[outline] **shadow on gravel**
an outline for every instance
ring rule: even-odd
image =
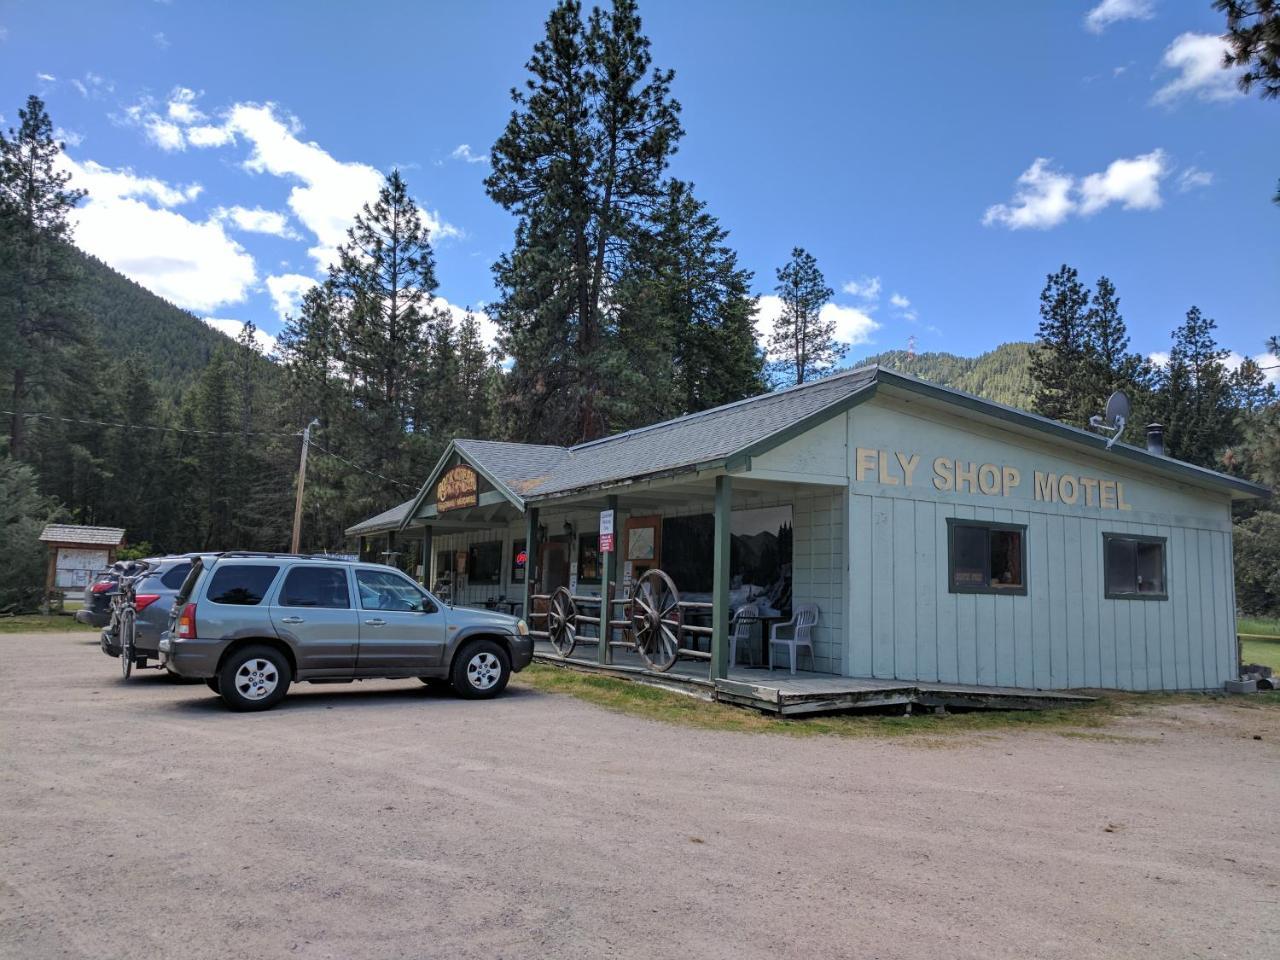
[[[482,709],[491,705],[486,701],[468,701],[458,697],[448,690],[438,691],[414,681],[412,685],[399,686],[391,688],[362,688],[358,681],[351,684],[332,684],[316,685],[305,683],[294,685],[281,703],[265,714],[291,713],[322,709],[383,709],[427,702],[445,702],[476,707]],[[196,713],[230,713],[221,700],[210,691],[209,696],[172,702],[168,706],[177,711]],[[539,692],[517,687],[509,687],[496,701],[541,699],[545,696]]]

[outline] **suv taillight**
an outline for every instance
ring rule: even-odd
[[[135,597],[135,611],[140,612],[144,610],[153,603],[161,598],[159,594],[137,594]]]
[[[91,592],[95,594],[105,593],[115,585],[110,581],[102,581],[94,584],[91,588]]]
[[[176,634],[179,639],[197,639],[196,624],[196,603],[187,603],[179,615]]]

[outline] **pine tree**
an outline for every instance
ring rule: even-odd
[[[776,322],[768,347],[769,354],[777,358],[770,366],[785,382],[800,384],[821,375],[841,360],[847,352],[847,346],[835,341],[835,322],[821,320],[821,309],[835,294],[827,285],[814,257],[802,248],[797,247],[792,250],[790,262],[777,270],[777,285],[774,289],[782,302],[782,311]]]
[[[1114,284],[1103,275],[1098,279],[1086,317],[1087,333],[1086,353],[1090,360],[1090,368],[1081,401],[1081,413],[1087,417],[1104,409],[1107,398],[1115,391],[1123,391],[1130,400],[1132,407],[1130,422],[1134,428],[1146,421],[1151,411],[1150,394],[1152,373],[1150,361],[1129,351],[1129,338]]]
[[[1225,38],[1229,48],[1223,59],[1223,67],[1244,66],[1238,81],[1241,90],[1248,94],[1256,84],[1263,99],[1274,99],[1280,96],[1280,8],[1274,0],[1214,0],[1214,7],[1227,15],[1227,33]]]
[[[54,139],[52,123],[41,100],[33,95],[19,112],[19,128],[0,135],[0,342],[4,343],[2,366],[8,381],[5,396],[12,408],[8,449],[13,456],[22,456],[27,402],[36,391],[52,392],[63,376],[61,346],[80,342],[77,307],[73,295],[76,265],[67,247],[72,232],[67,216],[85,193],[68,187],[69,174],[55,169],[56,159],[64,147]]]
[[[1231,378],[1223,362],[1230,352],[1219,346],[1214,335],[1217,323],[1194,306],[1187,312],[1185,322],[1174,331],[1170,359],[1160,376],[1158,401],[1166,431],[1166,450],[1172,456],[1198,465],[1217,468],[1221,465],[1219,452],[1237,441],[1239,427],[1234,406]]]
[[[1064,264],[1057,272],[1048,275],[1040,297],[1040,321],[1037,333],[1037,343],[1031,357],[1031,372],[1036,385],[1033,401],[1033,410],[1045,417],[1083,427],[1097,410],[1090,383],[1098,366],[1092,343],[1089,310],[1089,290],[1079,282],[1077,270]],[[1114,348],[1116,331],[1112,328],[1109,333]],[[1108,318],[1099,321],[1111,327],[1113,322]]]
[[[489,378],[492,365],[489,351],[484,345],[479,321],[474,313],[468,308],[457,328],[457,381],[461,395],[460,417],[455,426],[456,436],[479,438],[487,436],[488,425],[491,421]]]
[[[692,185],[671,179],[655,218],[655,232],[640,246],[636,264],[620,289],[620,335],[629,363],[619,374],[643,377],[650,389],[629,391],[633,396],[648,395],[652,401],[620,415],[620,426],[634,426],[713,407],[760,393],[764,389],[763,358],[756,340],[754,322],[758,299],[749,292],[753,273],[738,266],[737,255],[726,243],[728,233],[694,195]]]
[[[345,368],[356,400],[379,426],[379,439],[394,449],[395,439],[411,426],[411,383],[420,372],[427,352],[427,330],[436,286],[434,261],[427,230],[398,170],[388,175],[375,203],[364,205],[348,232],[348,242],[338,249],[338,264],[330,276],[338,296],[344,301],[342,314]]]
[[[561,0],[548,17],[545,37],[535,45],[524,90],[511,91],[515,109],[491,152],[492,171],[485,184],[490,198],[518,217],[514,248],[493,267],[501,295],[491,312],[502,333],[501,348],[513,358],[507,411],[520,434],[530,441],[569,442],[599,437],[610,428],[602,402],[607,386],[600,372],[618,361],[619,348],[606,292],[624,275],[635,244],[662,192],[662,174],[681,134],[678,104],[670,95],[671,71],[651,70],[651,57],[634,0],[616,0],[609,11],[594,8],[585,24],[578,0]]]

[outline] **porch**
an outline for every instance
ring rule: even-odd
[[[793,676],[787,669],[773,670],[730,664],[726,678],[713,679],[705,661],[681,659],[667,671],[654,671],[633,650],[615,649],[610,663],[600,663],[595,655],[597,640],[583,637],[569,657],[561,657],[547,640],[539,640],[535,646],[535,661],[552,666],[648,684],[713,701],[726,702],[786,717],[826,712],[895,709],[904,711],[1029,710],[1081,705],[1094,698],[1074,693],[1016,688],[845,677],[799,670]]]

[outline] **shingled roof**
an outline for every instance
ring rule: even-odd
[[[521,497],[536,498],[699,465],[727,457],[844,399],[873,382],[877,368],[867,367],[751,398],[568,448],[545,473],[527,475],[511,486]]]
[[[39,539],[44,542],[65,543],[112,547],[118,546],[124,541],[125,528],[104,527],[63,524],[48,524],[43,530]]]
[[[378,532],[399,529],[408,515],[410,510],[416,501],[415,497],[346,529],[346,536],[356,536]]]
[[[1041,433],[1089,451],[1096,456],[1121,458],[1195,484],[1231,491],[1234,496],[1266,497],[1270,491],[1253,483],[1122,443],[1109,446],[1105,437],[878,366],[867,366],[697,413],[570,447],[473,440],[454,441],[415,499],[349,530],[356,534],[364,528],[392,529],[393,514],[400,516],[399,527],[409,525],[444,466],[455,453],[470,462],[522,511],[526,502],[535,502],[617,484],[703,467],[725,466],[747,461],[752,456],[871,396],[879,385],[943,402],[1025,432]]]

